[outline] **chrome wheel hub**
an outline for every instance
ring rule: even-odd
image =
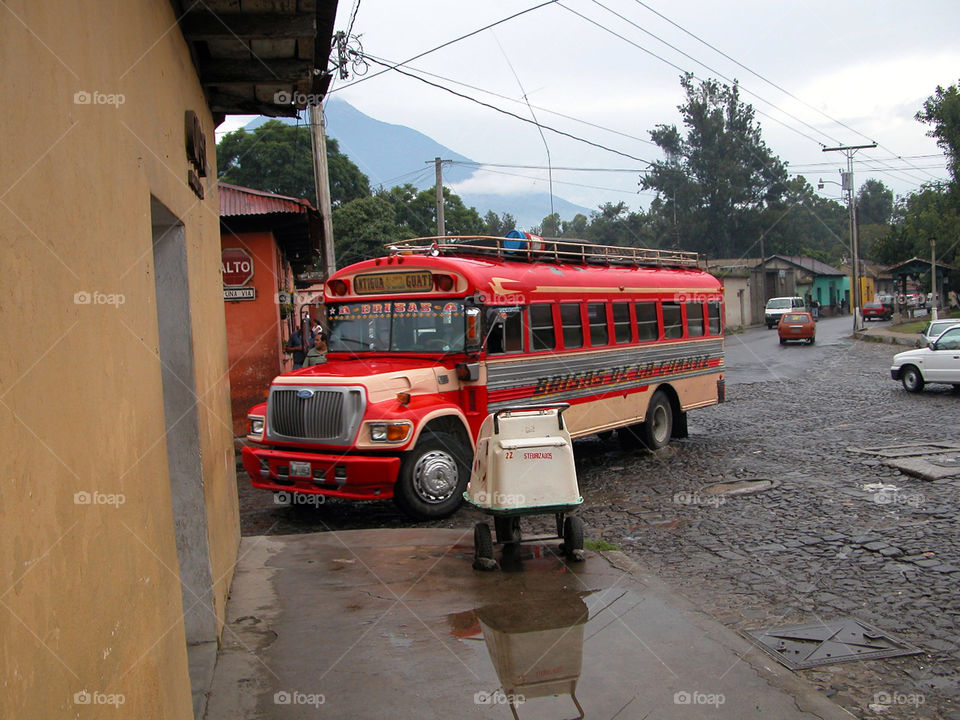
[[[440,503],[447,499],[455,492],[459,477],[459,470],[456,462],[452,456],[445,452],[435,450],[424,454],[417,462],[413,471],[414,488],[418,496],[427,503]]]

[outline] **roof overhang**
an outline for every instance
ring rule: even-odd
[[[294,116],[309,104],[319,104],[327,91],[331,77],[327,70],[338,0],[280,0],[270,3],[254,3],[237,0],[207,0],[201,4],[184,0],[171,0],[181,31],[188,45],[211,111],[218,124],[227,114],[254,114],[270,116]]]

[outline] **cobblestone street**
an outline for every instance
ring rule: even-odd
[[[720,622],[738,631],[827,621],[849,616],[869,623],[923,649],[922,655],[838,664],[796,672],[859,718],[960,718],[957,683],[960,678],[960,549],[956,510],[960,478],[927,482],[905,475],[854,449],[914,442],[960,441],[960,397],[947,386],[930,386],[920,395],[909,394],[888,376],[892,347],[864,342],[841,342],[828,347],[821,360],[792,379],[730,386],[727,404],[690,413],[690,437],[654,454],[624,452],[593,437],[575,443],[587,538],[616,545]],[[411,525],[387,502],[366,504],[329,502],[319,508],[299,509],[273,506],[270,493],[252,490],[240,475],[241,511],[246,535]],[[771,488],[750,495],[716,496],[703,491],[712,482],[757,479],[774,480]],[[464,509],[448,520],[421,526],[469,528],[479,515]]]

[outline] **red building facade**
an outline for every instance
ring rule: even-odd
[[[306,200],[220,183],[219,188],[222,265],[233,427],[234,436],[246,435],[246,415],[249,408],[262,401],[274,376],[292,368],[292,360],[282,349],[295,327],[294,304],[295,277],[312,265],[319,249],[321,227],[319,215]]]

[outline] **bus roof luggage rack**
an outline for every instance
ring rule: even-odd
[[[427,254],[452,256],[465,255],[492,256],[502,260],[551,262],[555,263],[633,266],[680,267],[698,268],[700,256],[698,252],[601,245],[576,239],[541,238],[529,235],[526,239],[485,236],[437,236],[410,240],[402,243],[392,243],[387,246],[393,254]]]

